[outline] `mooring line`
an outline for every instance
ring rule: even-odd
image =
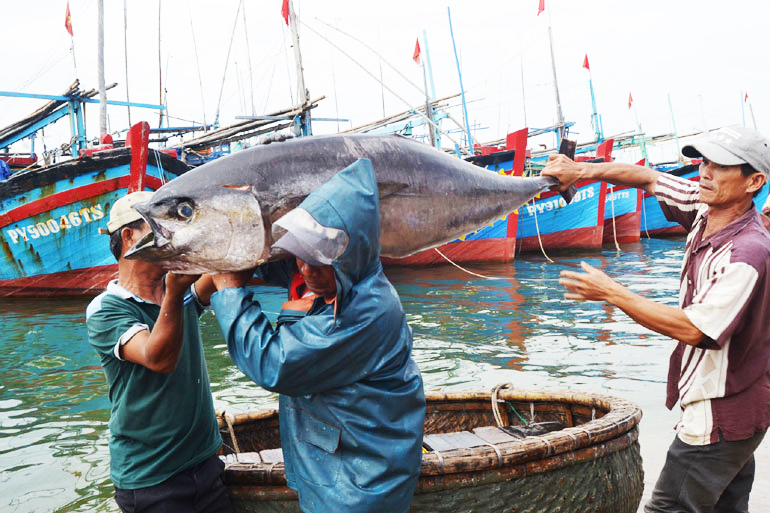
[[[492,277],[483,275],[475,273],[460,266],[454,262],[441,252],[438,248],[434,248],[434,250],[448,262],[459,269],[471,275],[485,279],[502,279],[504,278]]]
[[[614,186],[610,184],[610,194],[612,214],[613,238],[617,253],[621,253],[621,250],[618,243],[616,231],[615,217],[614,200]]]

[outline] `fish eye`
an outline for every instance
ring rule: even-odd
[[[188,219],[192,217],[194,212],[192,205],[186,202],[178,205],[177,210],[178,215],[183,219]]]

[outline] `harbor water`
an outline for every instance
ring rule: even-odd
[[[468,269],[489,278],[476,277],[450,265],[423,268],[388,268],[387,273],[399,293],[415,339],[413,356],[423,373],[426,390],[488,389],[499,383],[512,383],[519,388],[560,388],[615,395],[638,403],[644,412],[640,438],[645,470],[645,497],[651,492],[673,435],[678,413],[664,409],[665,383],[671,340],[638,326],[619,310],[600,303],[566,301],[557,282],[560,270],[578,268],[582,259],[600,268],[636,292],[663,303],[675,306],[684,241],[677,239],[643,239],[640,243],[623,246],[620,253],[607,246],[603,251],[554,255],[551,263],[543,255],[521,255],[511,264],[468,265]],[[53,512],[118,512],[109,475],[108,429],[109,407],[105,380],[96,355],[87,342],[84,314],[88,299],[75,298],[60,300],[0,300],[0,513]],[[233,366],[213,314],[207,311],[202,318],[202,330],[216,409],[234,412],[275,405],[278,397],[257,387]],[[770,449],[766,440],[757,453],[757,481],[752,499],[753,511],[770,511]],[[275,318],[285,295],[280,289],[259,288],[257,293],[267,312]]]

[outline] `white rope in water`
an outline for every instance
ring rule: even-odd
[[[437,248],[433,249],[448,262],[459,269],[471,275],[485,279],[496,279],[496,278],[483,275],[470,271],[460,266],[451,260],[445,255]]]
[[[609,184],[610,192],[611,205],[612,215],[613,237],[616,250],[619,254],[621,251],[617,239],[614,203],[614,186]]]
[[[537,217],[537,209],[534,198],[533,200],[534,214],[535,223],[536,227],[536,232],[541,251],[549,263],[553,263],[554,262],[546,253],[543,246],[539,230],[539,227]]]

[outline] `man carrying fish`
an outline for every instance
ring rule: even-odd
[[[379,194],[372,163],[364,158],[351,164],[309,195],[275,223],[286,231],[272,247],[288,252],[293,258],[259,266],[256,275],[266,281],[288,287],[289,295],[273,328],[252,292],[244,287],[253,272],[212,274],[218,292],[212,295],[212,305],[227,341],[229,352],[237,366],[260,386],[279,393],[281,437],[288,486],[298,491],[300,507],[306,512],[372,512],[407,513],[419,477],[425,408],[421,373],[411,357],[412,336],[397,294],[383,273],[379,258],[380,238]]]
[[[210,276],[204,276],[190,289],[197,276],[169,273],[152,263],[124,258],[125,252],[151,230],[132,205],[151,198],[152,192],[135,192],[118,199],[111,209],[108,227],[110,249],[118,262],[118,279],[109,283],[106,290],[91,302],[86,313],[89,341],[98,353],[108,383],[111,406],[110,427],[110,475],[116,489],[115,498],[121,510],[128,513],[173,511],[223,513],[233,511],[222,479],[223,464],[216,454],[222,442],[218,429],[197,320],[214,289]]]
[[[560,156],[552,157],[542,174],[558,177],[563,188],[580,180],[603,180],[613,184],[637,187],[656,195],[667,218],[680,223],[689,231],[682,270],[678,308],[659,304],[636,294],[583,261],[582,272],[563,271],[560,281],[567,289],[566,299],[605,301],[622,309],[639,324],[677,340],[670,357],[666,406],[670,409],[679,401],[683,410],[676,437],[669,449],[666,462],[645,511],[649,513],[666,512],[746,512],[754,475],[754,453],[770,424],[770,238],[751,200],[767,181],[770,170],[770,142],[755,131],[741,127],[726,127],[710,133],[681,150],[686,157],[702,158],[699,183],[641,167],[618,163],[577,163]]]

